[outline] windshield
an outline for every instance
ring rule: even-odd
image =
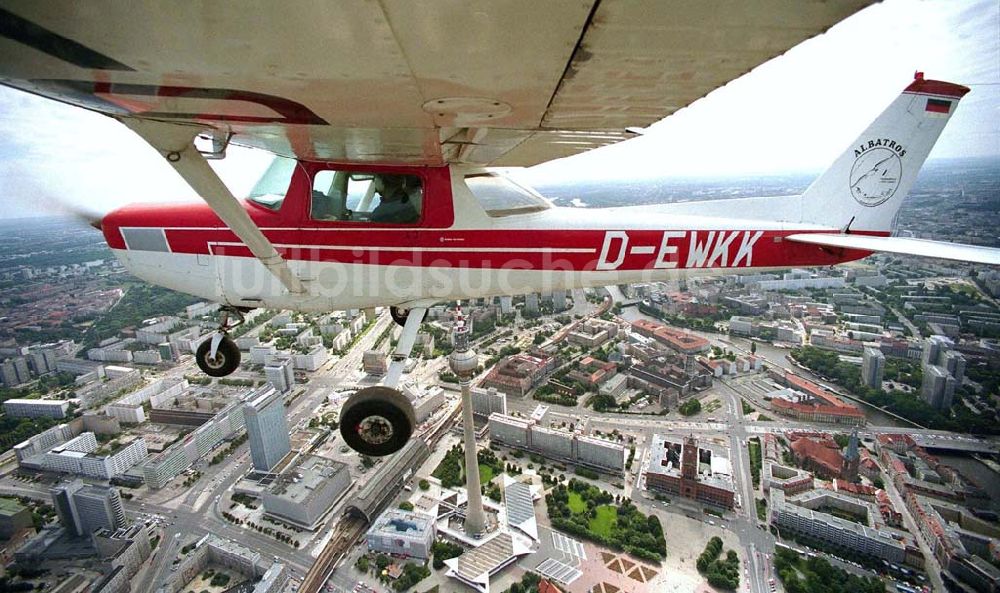
[[[294,170],[298,164],[295,159],[281,156],[276,156],[270,165],[248,194],[248,199],[266,208],[277,211],[280,207],[288,190]]]
[[[465,177],[466,184],[489,216],[498,217],[539,212],[550,208],[550,204],[541,196],[528,188],[520,185],[508,178],[492,173],[485,173]]]

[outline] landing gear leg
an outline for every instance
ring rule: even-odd
[[[390,306],[390,314],[394,322],[398,325],[404,327],[409,317],[409,315],[412,310],[400,308],[395,306]],[[427,309],[422,309],[424,313],[420,316],[421,322],[426,318],[427,313]]]
[[[221,316],[219,329],[213,334],[211,338],[203,341],[196,352],[196,362],[201,370],[212,377],[223,377],[229,375],[238,368],[241,358],[239,349],[235,343],[228,335],[228,331],[244,323],[243,309],[226,305],[221,308]],[[238,319],[235,323],[229,324],[231,314],[235,314]]]
[[[385,379],[382,385],[362,389],[349,398],[343,406],[340,416],[340,430],[346,444],[361,454],[372,456],[384,456],[397,452],[408,442],[416,423],[414,408],[406,396],[397,389],[405,364],[415,342],[420,325],[426,313],[426,308],[415,308],[408,311],[402,333],[396,347]]]

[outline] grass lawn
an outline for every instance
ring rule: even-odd
[[[494,475],[493,469],[489,466],[484,464],[479,464],[479,475],[481,484],[487,484],[493,479]]]
[[[617,516],[617,507],[610,505],[601,505],[596,508],[596,516],[590,520],[588,527],[590,531],[599,536],[604,537],[610,537],[613,530],[616,524]],[[568,493],[568,501],[567,505],[574,514],[584,513],[587,509],[586,503],[579,493],[572,491]]]
[[[617,514],[617,508],[609,505],[603,505],[596,508],[596,517],[591,520],[589,524],[589,529],[596,534],[603,537],[610,537],[616,522]]]
[[[755,489],[758,487],[760,480],[760,475],[762,467],[761,448],[760,438],[754,437],[748,440],[748,449],[751,466],[751,470],[753,485]]]

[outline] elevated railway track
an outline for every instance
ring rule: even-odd
[[[324,584],[365,532],[370,522],[386,503],[397,494],[404,480],[398,480],[402,473],[391,460],[383,465],[371,480],[372,492],[379,496],[367,497],[365,488],[345,507],[347,511],[334,527],[334,533],[306,575],[299,589],[299,593],[320,593]],[[461,407],[457,406],[448,415],[440,420],[419,438],[422,442],[408,447],[395,455],[406,460],[406,465],[421,465],[431,450],[460,416]]]

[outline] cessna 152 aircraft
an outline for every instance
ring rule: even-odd
[[[147,3],[73,2],[0,1],[0,83],[114,117],[149,142],[205,201],[196,205],[137,205],[110,212],[98,224],[115,255],[140,279],[224,304],[219,330],[197,351],[197,363],[208,374],[222,377],[237,368],[241,354],[227,334],[231,319],[256,306],[311,311],[388,306],[404,329],[382,388],[358,391],[342,408],[341,430],[347,444],[369,455],[388,455],[405,445],[414,427],[413,407],[395,388],[427,307],[439,301],[664,279],[674,275],[833,265],[883,251],[999,264],[999,250],[890,237],[894,219],[925,158],[968,88],[918,76],[801,196],[599,209],[559,209],[494,167],[532,165],[627,139],[630,126],[647,126],[861,9],[863,0],[688,3],[608,0],[411,2],[404,0],[275,3],[244,1],[236,12],[223,2]],[[280,154],[246,201],[236,199],[206,161],[223,157],[230,141]],[[855,93],[832,84],[830,92]]]

